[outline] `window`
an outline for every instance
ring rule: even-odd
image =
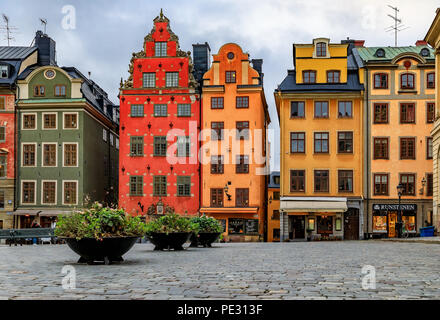
[[[143,176],[130,176],[130,196],[142,196],[143,194]]]
[[[247,188],[238,188],[234,191],[236,191],[236,207],[248,207],[249,205],[249,189]]]
[[[427,159],[433,159],[433,139],[432,137],[428,137],[427,140],[427,150],[426,152],[427,156],[426,154]]]
[[[77,114],[70,114],[66,113],[65,115],[64,113],[64,129],[77,129],[78,125],[78,118]]]
[[[191,104],[178,104],[177,108],[178,112],[178,116],[181,117],[190,117],[191,115]]]
[[[38,86],[34,86],[34,96],[38,97],[45,96],[45,86],[41,85],[36,85]]]
[[[329,190],[329,171],[327,170],[315,170],[314,172],[315,192],[328,192]]]
[[[143,117],[144,115],[144,105],[142,104],[134,104],[132,105],[131,106],[131,111],[130,116],[133,117]]]
[[[303,132],[292,132],[291,135],[291,153],[305,153],[305,133]]]
[[[405,73],[401,75],[401,89],[414,89],[415,87],[415,78],[414,74],[406,73]]]
[[[315,218],[308,218],[308,230],[310,230],[314,231],[315,229]]]
[[[374,123],[377,124],[384,123],[388,123],[388,104],[384,103],[380,103],[382,104],[374,104]]]
[[[320,42],[316,44],[316,56],[319,57],[326,57],[327,55],[327,44],[324,42]]]
[[[33,181],[23,181],[22,184],[22,203],[25,204],[34,204],[35,202],[35,182]]]
[[[409,159],[414,160],[416,159],[415,150],[415,142],[416,142],[415,138],[400,138],[400,158],[403,159]]]
[[[314,133],[314,152],[317,153],[328,153],[329,151],[329,133],[320,132],[318,133]]]
[[[66,96],[66,86],[64,85],[55,85],[54,88],[54,95],[57,96]]]
[[[433,196],[433,175],[432,173],[428,173],[426,176],[427,184],[427,196]]]
[[[378,73],[374,75],[374,89],[388,89],[388,74],[382,73]]]
[[[75,181],[64,181],[64,200],[63,204],[70,204],[72,205],[77,203],[77,182]]]
[[[211,156],[211,174],[222,174],[224,173],[224,169],[223,156],[218,156]]]
[[[336,217],[338,218],[335,218],[335,231],[341,231],[342,229],[342,219],[340,217]]]
[[[245,220],[243,219],[233,218],[229,218],[228,221],[228,230],[229,234],[244,234],[245,232]]]
[[[103,141],[107,142],[107,137],[108,133],[107,135],[107,130],[103,128]]]
[[[5,193],[4,191],[0,191],[0,209],[4,209],[5,207]],[[3,229],[3,220],[0,220],[0,230]]]
[[[110,145],[113,146],[114,144],[114,138],[113,134],[110,133],[109,135],[110,139]]]
[[[0,110],[6,110],[6,98],[4,96],[0,96]]]
[[[167,105],[165,104],[155,104],[154,107],[154,117],[167,117]]]
[[[352,102],[350,101],[339,101],[338,104],[338,117],[341,118],[351,118],[352,116]]]
[[[388,138],[375,138],[373,139],[374,143],[374,159],[389,159],[388,144]]]
[[[415,123],[415,104],[413,103],[404,103],[400,104],[400,123],[404,124],[405,123]]]
[[[224,107],[224,98],[222,97],[211,97],[211,109],[223,109]]]
[[[290,170],[290,192],[305,192],[305,170]]]
[[[327,82],[330,83],[339,83],[340,81],[340,71],[328,71],[327,74]]]
[[[143,73],[143,87],[146,88],[153,88],[157,85],[155,84],[156,78],[156,74],[153,72],[149,72],[147,73]]]
[[[223,140],[223,136],[224,122],[211,122],[211,140],[214,141]]]
[[[36,115],[34,114],[24,114],[23,117],[23,129],[36,129]]]
[[[116,149],[119,150],[119,138],[116,138]]]
[[[1,155],[0,158],[0,178],[6,178],[7,176],[7,156],[5,155]]]
[[[43,166],[57,166],[57,153],[56,155],[57,144],[44,144],[43,142]]]
[[[167,148],[167,143],[166,136],[155,136],[154,139],[154,156],[166,156]]]
[[[328,102],[321,102],[317,101],[316,103],[315,101],[315,107],[314,114],[315,118],[327,118],[329,117],[328,106]]]
[[[338,153],[353,153],[353,132],[338,132]]]
[[[179,85],[179,73],[177,72],[166,72],[166,87],[178,87]]]
[[[280,200],[280,192],[278,191],[273,191],[273,200]]]
[[[234,71],[226,71],[225,76],[225,82],[228,83],[235,83],[236,81],[236,72]]]
[[[34,144],[23,144],[23,166],[36,166],[36,160],[35,162],[36,156],[36,145]]]
[[[78,165],[78,159],[77,154],[78,156],[77,144],[71,144],[68,143],[64,144],[64,166],[67,167],[72,166],[74,167]]]
[[[6,140],[6,127],[2,126],[1,128],[0,126],[0,142],[5,142]]]
[[[180,157],[189,157],[191,153],[190,151],[191,147],[191,143],[190,138],[189,136],[178,136],[177,139],[177,156]]]
[[[236,108],[249,108],[249,97],[247,96],[239,96],[241,97],[236,97]]]
[[[56,129],[57,127],[57,114],[43,114],[43,129]]]
[[[433,72],[427,74],[427,88],[430,89],[434,89],[435,87],[435,73]]]
[[[353,171],[351,170],[339,170],[338,173],[338,188],[339,192],[353,192]]]
[[[400,183],[402,184],[403,188],[402,195],[415,195],[415,174],[401,174],[400,177]]]
[[[312,71],[311,70],[307,71],[303,71],[303,82],[309,84],[317,83],[316,82],[316,71]]]
[[[211,207],[223,207],[223,189],[221,188],[213,188],[210,190],[211,198]]]
[[[155,56],[158,57],[163,57],[167,56],[167,42],[155,42]]]
[[[6,65],[1,65],[0,68],[0,78],[6,78],[10,77],[8,75],[8,66]]]
[[[249,122],[247,121],[238,121],[240,122],[236,122],[236,126],[237,134],[236,139],[239,140],[248,140],[249,138]]]
[[[429,123],[434,123],[435,119],[435,103],[427,103],[427,117],[426,122]]]
[[[56,202],[56,182],[54,181],[43,181],[42,184],[42,204],[55,204]]]
[[[236,172],[237,173],[249,173],[249,156],[245,155],[237,155]]]
[[[278,210],[273,210],[273,211],[272,215],[271,220],[280,220],[280,211]]]
[[[130,136],[130,156],[135,156],[133,157],[139,156],[143,156],[144,154],[144,137],[142,136]]]
[[[167,196],[167,177],[165,176],[154,176],[153,183],[153,188],[154,196]]]
[[[191,196],[191,177],[189,176],[178,176],[177,179],[177,195],[180,196]]]
[[[291,104],[291,118],[304,118],[305,116],[305,102],[300,102],[292,101]]]
[[[374,195],[388,195],[388,175],[386,174],[374,174]]]

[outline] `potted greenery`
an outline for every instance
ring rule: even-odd
[[[211,247],[211,244],[219,238],[223,231],[223,227],[219,221],[212,217],[207,217],[205,214],[199,217],[195,217],[191,219],[192,222],[198,225],[198,232],[194,232],[191,236],[191,247],[196,247],[200,246],[207,247]]]
[[[311,241],[312,239],[312,232],[315,230],[313,229],[308,229],[306,230],[307,234],[307,241]]]
[[[63,215],[59,217],[55,230],[55,235],[65,240],[70,248],[81,257],[78,262],[92,264],[96,261],[100,261],[108,264],[115,262],[123,261],[122,256],[131,249],[139,237],[144,236],[146,227],[139,217],[133,217],[126,215],[124,210],[105,207],[98,203],[94,203],[91,208],[83,211],[73,212],[67,215]]]
[[[155,245],[155,250],[174,249],[175,251],[179,250],[183,250],[183,244],[188,240],[192,233],[198,231],[198,225],[192,222],[189,218],[180,216],[180,215],[174,213],[170,213],[163,216],[153,219],[146,224],[146,234],[151,243]]]

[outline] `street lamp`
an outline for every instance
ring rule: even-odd
[[[404,188],[402,184],[400,182],[397,186],[398,199],[398,220],[396,224],[397,228],[398,239],[399,238],[401,238],[401,229],[402,225],[401,210],[401,198],[403,191]]]

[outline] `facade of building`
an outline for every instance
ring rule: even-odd
[[[267,109],[263,86],[262,60],[249,60],[249,56],[237,44],[229,43],[222,46],[217,54],[213,55],[212,67],[204,74],[202,92],[202,135],[203,147],[201,151],[202,163],[202,196],[200,212],[211,216],[222,221],[225,229],[224,237],[225,241],[252,241],[263,240],[265,235],[266,195],[267,168],[268,164],[266,153],[266,130],[270,120]]]
[[[267,210],[267,218],[266,216],[267,224],[267,234],[266,238],[268,242],[280,242],[280,172],[272,172],[269,177],[269,180],[267,188],[267,197],[268,201]]]
[[[173,212],[184,215],[194,215],[198,213],[199,203],[200,166],[198,160],[200,121],[200,96],[197,91],[198,84],[193,75],[193,64],[189,53],[180,50],[178,37],[171,31],[169,20],[162,12],[154,20],[154,26],[150,33],[145,37],[142,51],[133,54],[129,70],[130,75],[128,80],[121,84],[120,93],[121,121],[120,129],[121,137],[119,167],[119,206],[132,215],[152,215]]]
[[[367,183],[368,213],[365,220],[366,232],[374,237],[397,237],[396,226],[400,209],[403,223],[408,231],[415,235],[421,227],[432,225],[433,219],[432,197],[433,193],[433,154],[431,133],[435,117],[435,75],[433,50],[420,40],[415,46],[403,47],[360,47],[356,49],[364,65],[361,71],[366,89],[365,102],[368,112],[368,144],[367,164],[369,175]],[[403,187],[400,208],[397,187],[400,183]]]
[[[109,205],[117,205],[117,174],[119,138],[118,133],[118,108],[108,99],[107,95],[99,86],[72,67],[57,67],[55,59],[55,42],[43,34],[49,51],[47,56],[41,56],[48,61],[29,66],[19,75],[17,82],[18,89],[17,106],[17,151],[16,210],[14,214],[13,228],[29,228],[34,218],[43,227],[49,227],[56,216],[76,208],[82,208],[96,201]]]
[[[309,236],[313,239],[358,239],[362,236],[364,208],[364,182],[367,176],[364,167],[364,133],[365,123],[363,98],[364,88],[360,81],[359,75],[360,59],[353,51],[354,47],[362,44],[353,40],[343,40],[339,45],[325,38],[314,39],[312,44],[294,44],[293,51],[295,70],[289,70],[287,76],[275,91],[275,100],[280,122],[281,171],[280,240],[304,240]]]
[[[434,122],[433,127],[431,132],[433,148],[432,154],[433,156],[433,216],[432,222],[438,233],[440,230],[440,171],[440,114],[437,107],[435,110]],[[435,59],[435,84],[440,83],[440,7],[436,11],[436,16],[432,24],[425,37],[425,40],[434,50],[433,54]],[[435,92],[435,98],[436,106],[440,106],[440,86],[436,85],[434,90]]]

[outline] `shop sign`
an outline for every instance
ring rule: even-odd
[[[417,205],[415,204],[401,204],[399,208],[399,204],[373,204],[373,210],[382,211],[400,211],[398,210],[405,211],[417,211]]]

